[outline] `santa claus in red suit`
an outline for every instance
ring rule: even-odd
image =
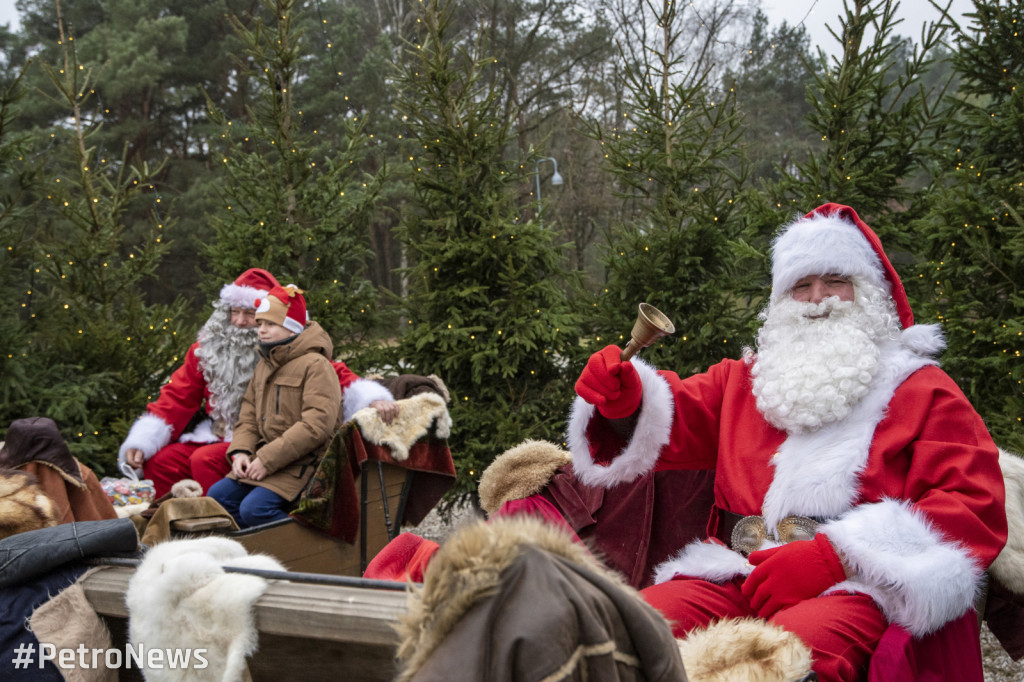
[[[175,370],[155,401],[148,404],[145,413],[135,421],[119,450],[119,462],[142,470],[145,477],[153,480],[156,496],[160,497],[169,492],[173,484],[184,479],[196,480],[205,492],[230,472],[231,464],[226,455],[243,396],[259,359],[255,312],[257,300],[266,298],[269,291],[280,284],[267,270],[252,268],[222,287],[213,312],[188,350],[183,364]],[[397,411],[393,396],[385,387],[373,381],[362,379],[341,362],[334,362],[343,394],[343,408],[346,421],[358,410],[371,404],[387,418]]]
[[[614,345],[594,354],[580,377],[567,435],[576,473],[585,483],[609,487],[633,480],[650,470],[715,468],[715,500],[706,540],[692,543],[656,570],[655,584],[642,594],[670,620],[678,637],[720,619],[759,617],[798,635],[812,651],[815,671],[825,680],[862,680],[879,637],[891,622],[920,637],[971,610],[984,573],[1007,540],[1004,491],[997,450],[980,417],[935,359],[945,343],[938,325],[915,325],[906,294],[875,233],[848,207],[828,203],[785,227],[772,245],[772,293],[753,350],[685,379],[634,358],[623,363]]]

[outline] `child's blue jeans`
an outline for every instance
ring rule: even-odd
[[[226,477],[209,488],[208,496],[216,500],[235,520],[242,529],[288,517],[287,510],[291,503],[273,492],[265,488],[244,483]]]

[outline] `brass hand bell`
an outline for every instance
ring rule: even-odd
[[[676,331],[673,323],[661,311],[647,303],[640,303],[637,319],[631,331],[631,338],[620,356],[621,361],[626,361],[641,349],[652,345],[655,341],[663,336],[672,334]]]

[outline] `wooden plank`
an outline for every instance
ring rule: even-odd
[[[270,581],[266,591],[255,604],[255,622],[261,635],[273,635],[393,648],[398,640],[394,627],[400,615],[406,612],[406,594],[402,592],[355,587]],[[123,598],[135,569],[124,567],[105,567],[85,578],[82,583],[87,599],[99,615],[126,619],[129,614]]]

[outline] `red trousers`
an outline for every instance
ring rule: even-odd
[[[191,478],[200,484],[205,495],[212,485],[223,478],[230,472],[231,466],[226,456],[229,443],[225,442],[207,444],[174,442],[160,450],[144,463],[143,468],[144,476],[154,482],[155,495],[158,499],[170,491],[172,485],[178,481]]]
[[[860,594],[842,593],[806,600],[776,613],[768,622],[795,634],[811,649],[814,670],[823,682],[864,680],[867,676],[870,658],[888,624],[884,616],[870,597]],[[706,626],[718,620],[756,616],[741,591],[742,578],[721,585],[700,579],[678,578],[641,590],[642,597],[672,622],[674,635],[681,639],[691,630]]]

